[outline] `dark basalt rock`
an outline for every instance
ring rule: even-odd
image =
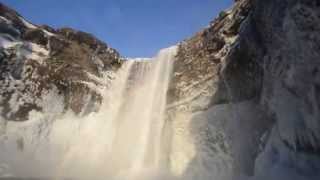
[[[53,33],[57,33],[57,31],[53,28],[47,25],[40,25],[39,27],[48,31],[49,32]]]
[[[315,88],[319,83],[319,75],[317,72],[320,66],[320,55],[319,51],[320,35],[320,21],[318,1],[299,1],[287,0],[283,1],[262,2],[256,3],[256,8],[251,18],[251,23],[256,21],[257,25],[256,33],[259,33],[266,52],[263,59],[256,59],[256,61],[263,61],[264,65],[264,73],[262,97],[261,104],[277,116],[277,124],[280,130],[279,135],[286,141],[289,146],[296,147],[302,152],[304,148],[306,152],[310,151],[310,144],[313,144],[314,149],[318,149],[320,144],[315,142],[319,142],[320,137],[318,133],[320,126],[319,115],[316,113],[320,111],[317,97],[319,93],[319,89]],[[281,129],[286,128],[285,125],[293,128],[286,132],[281,132]],[[296,140],[288,139],[288,134],[294,135],[297,139]],[[295,114],[295,118],[289,118],[291,114]],[[306,136],[311,137],[306,139],[301,138]],[[265,16],[269,16],[268,20]]]
[[[55,55],[60,53],[62,52],[64,48],[68,48],[70,46],[70,42],[60,37],[56,36],[53,36],[49,37],[49,45],[50,53],[51,55]]]
[[[9,25],[6,23],[2,21],[1,20],[0,18],[0,33],[7,34],[15,38],[18,38],[20,36],[20,32],[18,31],[10,25]]]
[[[39,44],[43,46],[46,46],[48,42],[48,39],[45,34],[41,29],[27,29],[22,38],[27,41],[33,42],[34,43]]]

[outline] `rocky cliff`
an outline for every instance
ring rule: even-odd
[[[190,172],[196,167],[202,166],[207,168],[210,173],[216,168],[216,172],[221,172],[220,165],[226,169],[230,168],[236,178],[240,175],[253,176],[259,179],[302,179],[319,178],[320,162],[320,129],[319,104],[320,32],[320,3],[316,0],[271,0],[267,1],[257,0],[238,0],[230,10],[222,12],[208,27],[180,44],[174,71],[174,75],[169,94],[169,114],[173,124],[184,114],[191,114],[188,123],[180,119],[181,127],[191,123],[183,134],[198,133],[192,141],[180,140],[189,146],[194,146],[193,154],[186,149],[177,153],[189,160],[186,172]],[[218,163],[220,166],[207,167],[211,160],[223,159],[224,163]],[[200,178],[204,175],[200,173],[194,176]],[[175,157],[171,158],[173,162],[179,160]]]
[[[320,26],[320,2],[316,0],[237,0],[229,10],[224,11],[203,30],[179,44],[167,98],[166,138],[171,142],[167,150],[170,168],[177,174],[192,179],[223,179],[227,178],[242,179],[319,179],[320,175]],[[31,112],[37,111],[53,115],[60,114],[70,109],[79,115],[98,109],[101,101],[100,89],[109,85],[101,78],[112,80],[113,74],[122,64],[120,54],[91,35],[68,28],[54,29],[47,26],[40,26],[29,23],[13,10],[0,4],[0,116],[7,120],[26,120]]]
[[[15,121],[26,120],[31,111],[39,111],[54,115],[60,114],[69,108],[76,113],[85,113],[97,109],[101,100],[100,94],[97,91],[98,87],[104,86],[106,82],[99,81],[102,77],[107,75],[116,70],[121,64],[121,58],[118,52],[88,33],[78,31],[68,28],[54,29],[48,26],[42,26],[31,24],[16,12],[0,3],[0,96],[0,113],[2,118]]]

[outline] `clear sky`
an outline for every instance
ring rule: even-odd
[[[67,26],[91,33],[100,39],[104,41],[110,46],[118,50],[123,56],[130,57],[149,57],[155,54],[160,49],[173,45],[182,40],[190,36],[208,25],[211,20],[222,10],[228,8],[232,5],[233,0],[0,0],[16,10],[27,19],[36,24],[46,24],[56,28]]]

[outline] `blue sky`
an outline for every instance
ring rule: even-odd
[[[100,39],[104,41],[110,46],[118,50],[123,56],[132,57],[149,57],[155,54],[160,49],[173,45],[182,40],[191,36],[198,31],[207,26],[212,19],[222,10],[228,8],[232,5],[233,0],[1,0],[6,4],[15,9],[28,20],[37,24],[46,24],[56,28],[67,26],[91,33]]]

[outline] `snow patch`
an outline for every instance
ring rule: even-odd
[[[29,43],[24,43],[24,47],[21,48],[18,52],[21,57],[21,58],[25,58],[35,60],[39,62],[41,64],[43,63],[43,59],[49,55],[49,51],[45,49],[39,45],[38,45],[34,43],[31,43],[27,42]]]
[[[45,49],[39,45],[34,43],[27,43],[28,48],[32,51],[36,53],[41,54],[47,56],[49,55],[49,51]]]
[[[4,22],[8,24],[12,24],[12,21],[11,21],[6,18],[2,16],[0,16],[0,19],[4,21]]]
[[[41,30],[48,36],[54,36],[56,35],[44,29]]]
[[[19,18],[27,28],[31,29],[35,29],[38,28],[34,25],[26,21],[24,18],[20,17]]]
[[[15,47],[15,46],[23,44],[22,42],[14,41],[8,39],[1,36],[0,37],[0,47],[5,48],[5,49]]]

